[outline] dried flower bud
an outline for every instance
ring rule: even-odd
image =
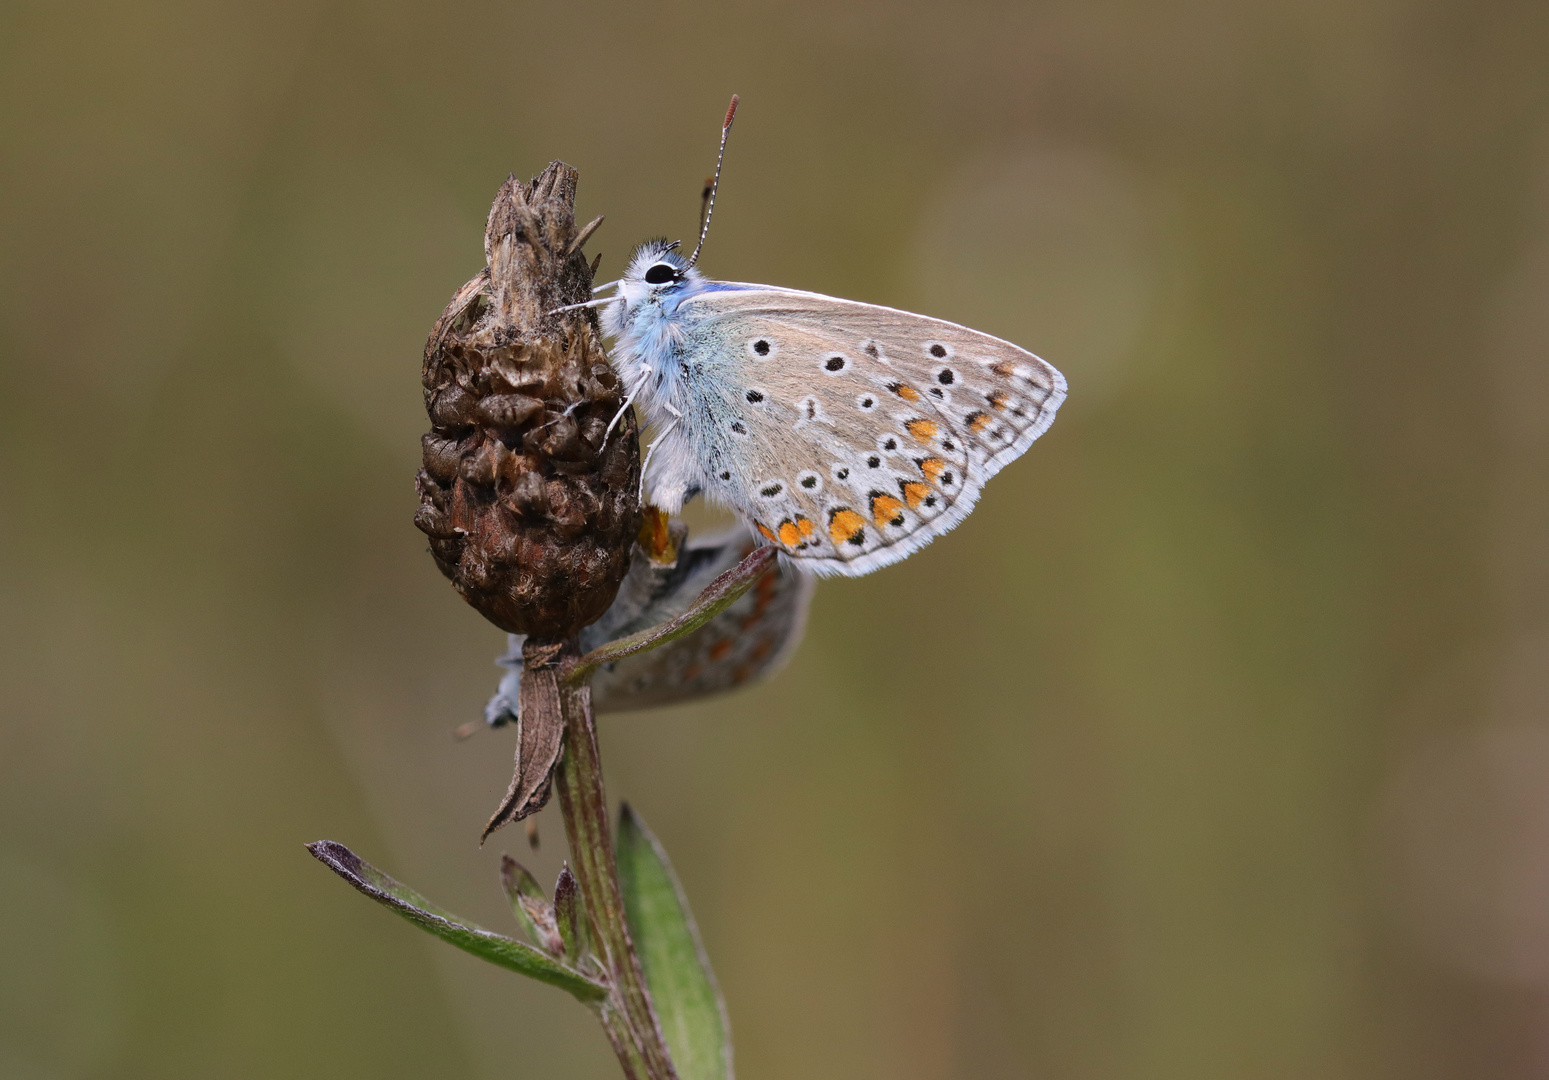
[[[577,173],[555,161],[527,187],[508,177],[491,208],[485,240],[487,267],[457,293],[432,330],[424,356],[423,384],[432,430],[423,440],[423,466],[415,482],[422,501],[414,523],[428,536],[435,561],[466,600],[500,628],[542,641],[566,640],[606,611],[629,567],[632,544],[639,527],[639,448],[634,416],[627,413],[605,440],[602,435],[623,404],[620,383],[607,362],[594,313],[589,308],[555,314],[553,309],[589,300],[593,275],[579,247],[591,230],[577,231],[573,213]]]

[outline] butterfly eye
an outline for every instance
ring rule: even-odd
[[[644,280],[649,284],[656,285],[668,283],[676,279],[678,275],[677,269],[671,264],[663,262],[652,265],[645,273]]]

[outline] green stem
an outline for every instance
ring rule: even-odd
[[[567,684],[561,680],[559,698],[565,726],[565,747],[556,775],[557,791],[594,949],[611,976],[612,992],[599,1006],[600,1016],[628,1080],[677,1080],[650,998],[626,921],[588,685]]]

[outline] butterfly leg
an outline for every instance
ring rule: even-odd
[[[653,441],[653,443],[648,447],[642,463],[639,486],[637,497],[639,501],[644,502],[645,498],[646,466],[648,466],[652,455],[656,448],[657,443]]]
[[[672,421],[665,429],[660,432],[647,449],[641,465],[640,478],[640,484],[638,498],[644,502],[645,485],[648,465],[657,447],[661,442],[676,426],[676,421]]]
[[[603,441],[605,444],[612,431],[622,417],[632,404],[637,394],[631,393],[626,398],[620,408],[610,422],[604,434]]]
[[[546,313],[551,315],[573,310],[598,307],[615,302],[618,297],[603,297],[603,298],[562,306],[551,310]]]

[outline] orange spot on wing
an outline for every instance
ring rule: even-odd
[[[896,498],[882,494],[872,495],[870,506],[873,519],[879,528],[887,524],[898,525],[904,523],[901,511],[904,504]]]
[[[812,521],[804,517],[798,516],[795,523],[800,532],[803,539],[809,539],[813,537],[816,531],[816,527]]]
[[[939,476],[947,467],[947,463],[939,458],[931,457],[919,462],[920,467],[925,476],[933,483],[937,482]]]
[[[785,547],[794,547],[801,542],[801,532],[794,522],[787,520],[779,525],[779,540]]]
[[[912,402],[920,401],[920,394],[911,387],[901,383],[894,383],[889,386],[890,390],[906,400]]]
[[[917,510],[921,504],[929,494],[929,489],[927,485],[917,482],[907,482],[902,485],[902,492],[911,510]]]
[[[778,542],[778,538],[774,533],[761,523],[755,522],[755,525],[760,534],[773,543]]]
[[[714,643],[710,648],[708,655],[712,661],[720,661],[731,651],[733,644],[730,638],[722,638]]]
[[[993,408],[999,411],[1005,410],[1009,403],[1009,396],[1004,391],[996,390],[989,395],[988,399]]]
[[[929,419],[917,418],[906,422],[905,427],[914,438],[921,442],[928,442],[935,437],[938,429],[937,424]]]
[[[865,519],[858,513],[850,509],[840,509],[831,514],[829,530],[832,541],[836,546],[845,543],[861,543],[864,539]]]
[[[750,652],[749,659],[755,663],[763,661],[772,652],[772,644],[769,638],[764,638],[758,642]]]
[[[992,364],[990,369],[993,373],[1002,378],[1009,379],[1015,375],[1015,368],[1013,364],[1004,361]]]
[[[987,413],[975,411],[968,418],[970,429],[976,434],[980,434],[993,423],[993,418]]]

